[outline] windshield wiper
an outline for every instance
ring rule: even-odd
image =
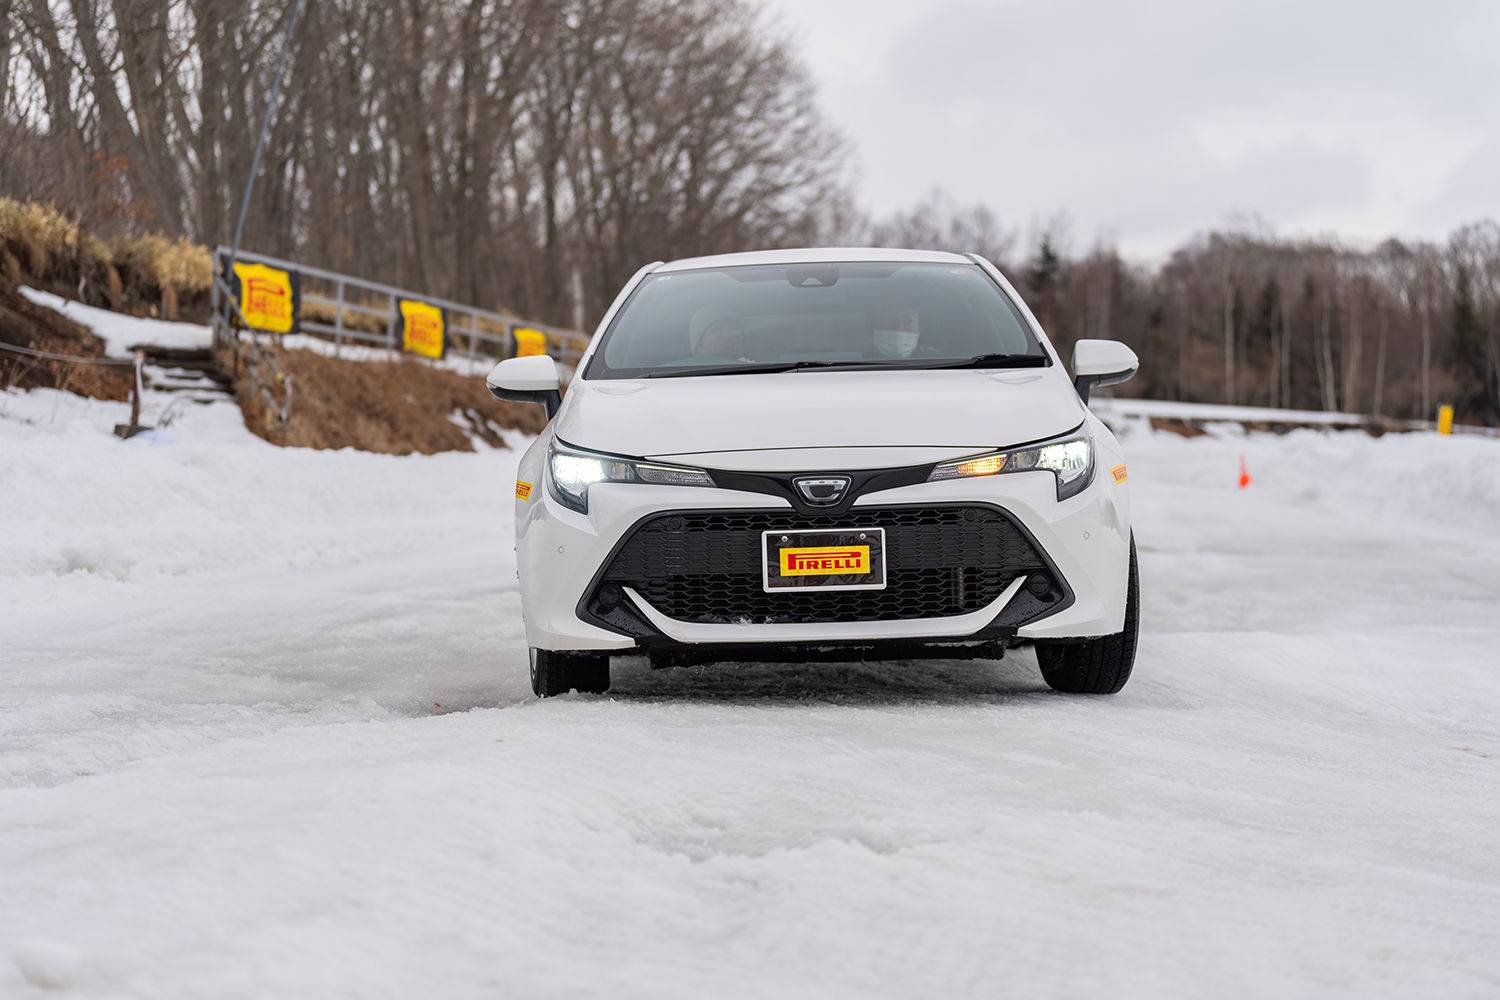
[[[780,373],[805,368],[820,367],[849,364],[846,362],[816,361],[804,360],[794,362],[724,365],[695,367],[685,366],[680,369],[650,372],[639,377],[648,378],[670,378],[674,377],[766,373]]]
[[[1017,354],[985,354],[961,359],[887,359],[852,361],[820,361],[800,363],[794,367],[814,367],[826,370],[918,370],[984,368],[1020,368],[1045,366],[1049,360],[1043,355]]]
[[[985,354],[963,359],[901,360],[802,360],[791,362],[705,366],[651,372],[639,377],[648,378],[662,378],[740,374],[775,373],[812,369],[831,370],[907,370],[985,368],[1018,368],[1046,366],[1046,355],[1018,354]]]
[[[1047,358],[1042,355],[1018,354],[986,354],[960,359],[889,359],[854,361],[828,361],[804,363],[808,367],[816,367],[828,370],[921,370],[977,368],[1012,368],[1039,367],[1047,364]]]
[[[903,367],[944,369],[965,368],[1021,368],[1046,366],[1048,360],[1045,355],[1019,354],[984,354],[965,359],[953,359],[926,361],[919,361]]]

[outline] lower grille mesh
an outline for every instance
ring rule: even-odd
[[[979,505],[946,507],[858,509],[844,517],[809,521],[791,512],[690,512],[662,515],[643,522],[615,556],[601,579],[636,589],[657,610],[675,620],[699,623],[800,623],[878,621],[952,617],[974,611],[995,600],[1016,577],[1047,568],[1023,532],[1000,511]],[[762,530],[821,530],[856,527],[885,527],[888,586],[882,590],[805,592],[796,594],[771,594],[762,589]]]

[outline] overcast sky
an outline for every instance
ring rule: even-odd
[[[1440,237],[1462,222],[1500,215],[1500,2],[1311,0],[1216,3],[1199,0],[933,0],[766,0],[814,74],[825,113],[852,143],[862,203],[877,214],[911,206],[937,185],[962,202],[983,201],[1024,234],[1062,210],[1071,218],[1074,249],[1082,249],[1102,235],[1136,258],[1155,258],[1196,232],[1254,215],[1283,235],[1335,233],[1350,241],[1375,241],[1389,235]]]

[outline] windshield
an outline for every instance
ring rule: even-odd
[[[976,265],[917,263],[841,263],[724,267],[648,275],[609,327],[584,376],[599,379],[747,373],[805,368],[908,368],[1046,364],[1046,355],[1002,289]]]

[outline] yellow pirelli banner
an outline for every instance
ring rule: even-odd
[[[541,331],[529,328],[519,327],[513,330],[516,347],[516,357],[544,355],[547,353],[546,335]]]
[[[446,344],[446,315],[440,307],[416,300],[399,299],[399,313],[403,350],[437,360],[444,356]]]
[[[299,331],[301,300],[300,273],[294,270],[284,270],[257,263],[236,262],[229,282],[244,319],[244,324],[254,329],[277,334],[291,334]],[[227,265],[227,260],[222,259],[221,268]]]

